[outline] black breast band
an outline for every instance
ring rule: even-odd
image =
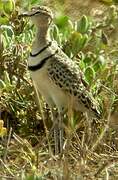
[[[58,48],[55,53],[50,55],[50,56],[47,57],[41,60],[41,62],[35,65],[29,66],[28,67],[29,70],[31,71],[35,71],[41,69],[43,67],[47,60],[54,56],[58,51]]]
[[[51,46],[51,42],[52,44],[51,40],[49,43],[38,52],[36,54],[32,54],[30,51],[30,56],[32,57],[36,57],[38,55],[50,46]]]

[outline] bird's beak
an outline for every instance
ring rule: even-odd
[[[36,13],[32,12],[28,11],[30,12],[25,12],[19,15],[19,17],[22,17],[20,18],[25,17],[30,17],[34,15]]]
[[[19,15],[20,18],[25,17],[30,17],[31,16],[29,12],[25,12]]]

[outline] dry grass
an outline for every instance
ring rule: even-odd
[[[2,155],[2,159],[0,161],[1,167],[1,171],[0,176],[4,179],[28,179],[31,175],[34,179],[33,175],[41,178],[42,179],[75,179],[118,179],[118,156],[117,145],[118,147],[117,140],[117,134],[114,130],[114,136],[110,131],[110,127],[106,125],[102,126],[102,130],[101,134],[97,135],[95,128],[98,127],[93,125],[91,128],[91,134],[88,130],[85,122],[85,126],[83,128],[83,123],[79,124],[79,132],[74,132],[68,128],[67,139],[65,140],[64,151],[63,156],[54,156],[51,154],[49,152],[46,139],[44,134],[41,136],[36,136],[27,138],[21,138],[14,133],[11,137],[11,132],[9,132],[9,137],[6,141],[5,138],[2,142],[2,146],[4,142],[4,150]],[[31,138],[38,139],[37,145],[31,146]],[[114,137],[114,143],[111,139],[113,140],[113,135]]]

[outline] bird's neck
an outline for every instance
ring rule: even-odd
[[[32,45],[32,53],[36,53],[42,49],[42,47],[43,47],[48,43],[46,42],[50,40],[50,38],[48,28],[49,27],[43,27],[45,26],[41,27],[37,27],[36,31],[36,35]]]

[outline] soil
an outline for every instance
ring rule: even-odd
[[[100,11],[101,13],[106,7],[106,6],[97,0],[84,0],[86,1],[80,0],[55,0],[57,1],[53,0],[45,0],[45,4],[47,5],[53,9],[59,12],[59,10],[69,16],[74,20],[75,20],[79,19],[77,18],[83,15],[84,14],[88,15],[93,16],[97,14],[98,15],[100,15]]]

